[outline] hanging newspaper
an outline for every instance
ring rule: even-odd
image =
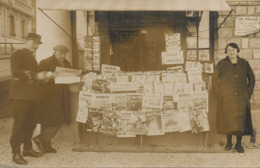
[[[133,111],[131,114],[131,124],[132,124],[136,135],[146,135],[148,131],[146,126],[145,113],[140,111]]]
[[[167,68],[167,73],[175,73],[173,74],[179,73],[183,73],[183,67],[181,66],[177,66],[175,67],[171,67]]]
[[[200,70],[192,70],[194,71],[188,71],[187,73],[188,75],[188,79],[190,83],[193,82],[203,81],[202,80],[202,71]]]
[[[162,81],[165,82],[174,82],[174,80],[175,74],[173,73],[162,73]]]
[[[131,121],[131,115],[132,111],[120,111],[119,116],[119,129],[117,135],[117,137],[136,137],[134,127]]]
[[[169,110],[165,111],[162,111],[161,113],[162,127],[164,132],[175,132],[179,131],[178,122],[178,114],[177,110]]]
[[[86,123],[88,116],[88,108],[90,108],[92,103],[92,98],[91,94],[85,94],[84,92],[80,91],[79,96],[79,108],[76,119],[77,122]]]
[[[168,96],[163,96],[163,105],[162,110],[164,111],[173,110],[177,110],[177,102],[174,101],[174,96],[172,95]]]
[[[166,54],[162,53],[162,65],[169,65],[180,64],[184,64],[184,60],[183,53],[180,52],[178,56],[173,56]]]
[[[111,94],[110,97],[111,102],[112,110],[118,110],[116,111],[121,110],[125,110],[127,106],[127,94]]]
[[[164,82],[163,85],[164,90],[164,94],[162,95],[173,95],[174,91],[174,89],[173,85],[174,87],[173,83],[168,82]]]
[[[103,75],[104,73],[113,74],[115,72],[120,71],[120,67],[119,66],[115,66],[103,64],[102,63],[101,72]]]
[[[88,119],[86,123],[86,125],[87,131],[94,132],[99,132],[100,129],[103,121],[103,109],[97,109],[89,108],[88,111]]]
[[[162,97],[160,96],[144,96],[143,98],[142,109],[149,110],[161,110],[162,108]]]
[[[140,111],[142,110],[142,106],[143,94],[133,93],[129,93],[127,96],[127,110],[130,111]]]
[[[178,104],[178,112],[182,113],[185,112],[192,112],[193,107],[194,103],[193,93],[180,93],[179,96],[177,106]]]
[[[139,85],[136,83],[129,82],[127,83],[122,83],[112,84],[110,90],[112,92],[125,92],[134,91],[138,91],[139,89]]]
[[[187,83],[187,78],[186,73],[178,73],[180,74],[175,74],[174,81],[176,83],[183,83],[181,82]]]
[[[146,81],[151,81],[155,82],[156,81],[160,81],[160,73],[147,72],[146,75]]]
[[[111,108],[111,105],[110,94],[96,94],[92,93],[92,108],[98,108],[96,109],[105,108]]]
[[[153,96],[154,94],[154,82],[152,81],[145,81],[143,87],[144,95],[149,96],[147,95]]]
[[[157,81],[155,81],[154,84],[154,95],[157,96],[162,96],[164,92],[164,87],[162,83]]]
[[[82,71],[83,70],[69,69],[71,68],[56,67],[55,74],[56,72],[55,83],[56,84],[64,84],[79,83],[80,81],[80,75]]]
[[[209,126],[207,112],[208,114],[208,93],[205,91],[201,92],[194,92],[194,104],[193,111],[191,114],[191,118],[192,132],[195,133],[205,131],[209,131]]]
[[[112,135],[116,136],[118,131],[119,125],[118,119],[118,115],[116,111],[113,111],[108,109],[104,109],[103,112],[103,121],[101,126],[100,131],[101,132],[108,135]]]
[[[151,112],[145,112],[146,125],[148,130],[147,135],[147,136],[160,135],[164,135],[164,133],[162,128],[161,117],[160,111],[155,111]]]
[[[193,83],[194,89],[195,92],[204,91],[208,90],[206,89],[206,85],[205,81],[200,81],[202,82],[195,82]]]

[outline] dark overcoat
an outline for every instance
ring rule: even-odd
[[[10,89],[9,96],[10,99],[21,100],[38,100],[40,95],[38,82],[36,76],[36,75],[39,70],[38,64],[35,57],[31,51],[25,48],[24,49],[18,50],[13,53],[10,60],[11,62],[11,68],[13,79],[11,83]]]
[[[52,79],[46,84],[41,84],[41,101],[39,105],[38,114],[36,119],[36,123],[37,122],[41,124],[51,126],[58,125],[65,121],[68,125],[70,122],[70,95],[69,86],[64,84],[55,84],[54,79]],[[55,72],[56,67],[60,67],[71,68],[71,64],[65,59],[62,66],[54,56],[52,56],[42,60],[39,64],[39,69],[42,71],[48,71]]]
[[[247,61],[239,57],[236,66],[232,64],[228,56],[219,62],[216,67],[213,76],[213,87],[217,95],[218,99],[217,122],[217,127],[218,133],[223,134],[231,134],[250,135],[252,132],[252,124],[250,106],[250,99],[253,92],[254,87],[255,83],[255,78],[252,69]]]

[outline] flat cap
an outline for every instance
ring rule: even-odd
[[[54,47],[53,50],[62,51],[68,52],[69,50],[66,46],[62,45],[58,45]]]
[[[40,44],[42,44],[41,40],[41,36],[39,34],[33,33],[28,33],[27,38],[27,40],[33,40],[39,43]]]

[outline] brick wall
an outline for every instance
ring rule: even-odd
[[[252,34],[245,36],[234,36],[235,24],[235,18],[239,16],[256,16],[260,17],[260,0],[226,0],[228,4],[229,4],[233,11],[231,14],[219,30],[217,35],[218,37],[215,43],[215,64],[221,59],[225,58],[226,54],[224,53],[224,49],[227,44],[231,42],[234,42],[238,44],[241,50],[239,56],[249,61],[250,64],[254,72],[256,79],[256,85],[254,93],[251,100],[251,104],[253,109],[260,110],[260,32]],[[225,11],[223,12],[219,12],[218,27],[222,23],[226,16],[228,15],[229,11]]]

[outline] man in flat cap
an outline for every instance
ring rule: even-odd
[[[56,134],[64,122],[68,125],[70,124],[70,95],[69,86],[64,84],[55,84],[54,79],[50,79],[47,83],[42,85],[42,98],[41,103],[39,107],[40,108],[37,121],[41,124],[41,133],[33,139],[36,144],[42,153],[54,153],[58,152],[51,146],[51,140]],[[55,54],[43,60],[39,64],[39,69],[42,71],[48,71],[55,72],[56,67],[72,68],[69,61],[64,58],[69,50],[66,46],[62,45],[58,45],[53,48]]]
[[[10,60],[11,62],[11,68],[13,79],[10,88],[10,92],[9,97],[12,101],[14,122],[10,140],[13,156],[13,161],[18,164],[23,165],[27,164],[27,162],[22,156],[39,157],[43,155],[42,154],[33,150],[32,147],[32,141],[31,141],[34,129],[36,128],[36,124],[33,119],[35,114],[36,108],[36,104],[39,99],[40,93],[40,89],[38,83],[41,80],[47,80],[52,77],[52,73],[44,73],[39,71],[39,67],[35,57],[35,53],[39,46],[39,44],[42,44],[41,40],[41,36],[35,33],[29,33],[27,37],[25,47],[20,50],[16,50],[12,55]],[[20,148],[23,143],[23,156],[21,154]]]

